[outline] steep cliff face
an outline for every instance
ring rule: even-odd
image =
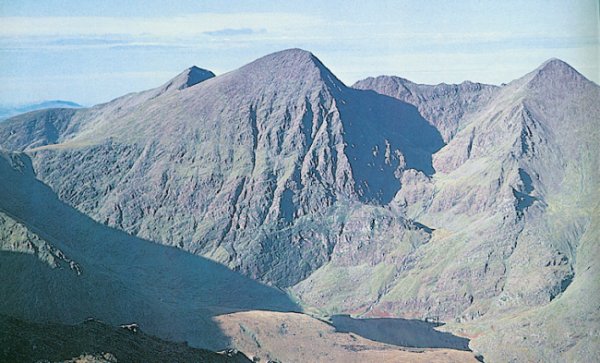
[[[182,248],[217,260],[256,278],[285,287],[299,282],[330,258],[347,213],[365,213],[364,204],[386,205],[400,188],[400,178],[405,170],[415,168],[429,175],[433,172],[431,155],[443,145],[438,132],[423,119],[414,107],[383,95],[346,88],[312,53],[294,49],[266,56],[236,71],[172,92],[147,91],[79,112],[62,126],[67,132],[55,138],[58,144],[36,147],[40,143],[5,144],[13,148],[30,150],[38,177],[52,187],[62,199],[99,221],[141,237]],[[402,216],[387,216],[404,223]]]
[[[427,120],[437,128],[447,144],[454,136],[468,121],[468,115],[486,105],[500,88],[496,86],[466,81],[460,84],[443,84],[433,85],[417,84],[405,79],[394,76],[378,76],[369,78],[356,82],[352,87],[357,89],[374,91],[398,99],[415,106],[423,116]]]
[[[589,356],[580,345],[577,337],[560,335],[563,345],[553,343],[560,333],[557,327],[571,319],[576,331],[589,324],[574,319],[586,295],[597,305],[600,296],[589,288],[590,273],[578,277],[582,241],[595,229],[592,219],[598,200],[600,151],[597,145],[600,89],[562,61],[551,60],[529,74],[497,90],[487,105],[471,112],[464,117],[468,121],[446,146],[432,157],[436,173],[430,180],[418,175],[405,175],[404,186],[392,202],[408,216],[435,230],[429,243],[416,251],[413,267],[396,278],[390,291],[374,308],[379,313],[412,312],[416,315],[465,322],[482,317],[489,329],[499,317],[509,315],[513,325],[535,320],[538,329],[552,329],[553,338],[537,342],[553,353],[544,353],[544,359],[556,360]],[[516,359],[532,359],[544,350],[523,342],[532,350],[525,356],[510,348],[499,348],[493,339],[514,342],[515,336],[496,331],[475,342],[475,346],[497,359],[507,352]],[[558,309],[560,317],[546,322],[539,319],[541,312]],[[578,280],[588,289],[571,292],[569,286]],[[531,329],[519,329],[526,340],[536,333]],[[574,302],[573,311],[563,311],[567,300]],[[533,308],[535,318],[521,312]],[[599,314],[591,314],[590,319],[595,322]]]

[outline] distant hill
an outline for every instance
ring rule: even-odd
[[[38,110],[56,108],[81,108],[82,106],[74,102],[61,100],[49,100],[36,103],[30,103],[18,105],[0,105],[0,121],[13,116],[20,114]]]

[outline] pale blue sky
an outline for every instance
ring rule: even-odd
[[[0,0],[0,104],[17,103],[48,99],[65,99],[88,105],[106,101],[123,94],[157,86],[191,65],[209,69],[220,75],[271,52],[292,47],[299,47],[311,51],[348,85],[362,78],[383,74],[396,75],[421,83],[456,83],[467,80],[498,84],[512,80],[532,70],[548,58],[556,57],[565,60],[590,79],[599,82],[599,0],[467,1],[288,1],[132,1]]]

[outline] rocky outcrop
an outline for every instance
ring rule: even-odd
[[[500,88],[496,86],[466,81],[460,84],[443,84],[433,85],[417,84],[405,79],[394,76],[380,76],[376,77],[370,77],[355,83],[352,87],[357,89],[370,90],[398,99],[415,106],[423,116],[427,120],[439,131],[447,144],[463,126],[469,122],[468,115],[486,105]]]

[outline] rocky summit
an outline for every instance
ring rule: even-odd
[[[469,347],[488,361],[592,361],[600,355],[600,295],[597,284],[600,274],[594,263],[599,256],[600,164],[600,87],[557,58],[548,61],[532,72],[503,86],[466,82],[456,85],[420,85],[399,77],[379,76],[346,87],[314,54],[296,48],[268,55],[236,70],[219,75],[193,66],[158,88],[127,95],[90,108],[37,110],[0,122],[0,240],[3,274],[11,280],[2,286],[0,313],[23,319],[75,325],[90,314],[114,325],[135,319],[145,330],[164,339],[186,340],[196,347],[216,350],[237,343],[272,357],[294,358],[278,341],[269,340],[270,352],[257,342],[261,334],[234,336],[238,329],[218,327],[214,317],[246,310],[270,310],[279,314],[303,311],[323,319],[335,314],[351,314],[355,317],[416,319],[446,323],[439,328],[470,339]],[[281,315],[261,321],[261,329],[281,329]]]

